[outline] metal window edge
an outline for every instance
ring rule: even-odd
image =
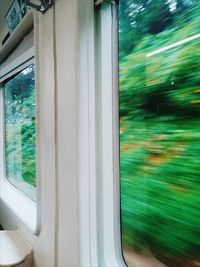
[[[104,2],[110,4],[117,4],[118,2],[118,0],[94,0],[95,7],[96,6],[97,6],[103,3]]]

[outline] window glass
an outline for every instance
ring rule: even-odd
[[[120,160],[121,196],[122,243],[125,260],[128,266],[147,267],[159,267],[163,266],[174,267],[190,267],[200,266],[200,227],[199,223],[200,213],[200,120],[200,62],[199,58],[200,48],[200,0],[119,0],[119,84],[120,106]]]
[[[36,194],[35,190],[36,184],[36,147],[35,110],[35,95],[34,72],[34,65],[30,65],[19,73],[7,81],[4,85],[5,120],[5,148],[6,170],[6,176],[9,182],[29,196],[34,199],[36,198]]]

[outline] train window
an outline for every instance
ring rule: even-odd
[[[199,59],[200,33],[199,29],[200,9],[199,1],[168,0],[154,1],[119,0],[119,86],[120,108],[120,167],[122,238],[123,255],[128,266],[144,267],[161,266],[179,267],[200,265],[200,242],[199,235],[200,199],[199,174],[200,158],[200,126],[199,122],[200,108],[200,63]]]
[[[36,200],[36,192],[35,188],[36,184],[36,162],[35,139],[35,95],[34,72],[34,65],[30,65],[4,83],[4,94],[5,116],[5,154],[6,172],[6,176],[9,182],[33,199]]]
[[[0,83],[1,87],[0,94],[0,145],[4,153],[0,153],[0,197],[11,212],[13,216],[17,216],[24,225],[35,234],[39,232],[38,207],[37,194],[38,186],[36,186],[36,127],[36,120],[35,71],[35,53],[34,42],[33,15],[31,11],[18,26],[5,44],[1,48],[0,52],[2,57],[0,59]]]

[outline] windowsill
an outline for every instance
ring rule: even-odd
[[[0,197],[1,199],[16,216],[35,234],[38,234],[39,230],[37,219],[37,203],[27,197],[8,182],[6,180],[2,179],[0,183]]]
[[[33,186],[22,180],[17,179],[13,177],[12,178],[10,177],[8,178],[7,176],[7,179],[8,183],[19,191],[26,195],[29,198],[34,201],[36,201],[37,197],[36,187]]]

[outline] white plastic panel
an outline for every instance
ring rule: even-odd
[[[32,250],[30,246],[22,237],[19,233],[18,231],[0,231],[0,267],[8,267],[17,265],[25,261],[28,256],[32,253]]]

